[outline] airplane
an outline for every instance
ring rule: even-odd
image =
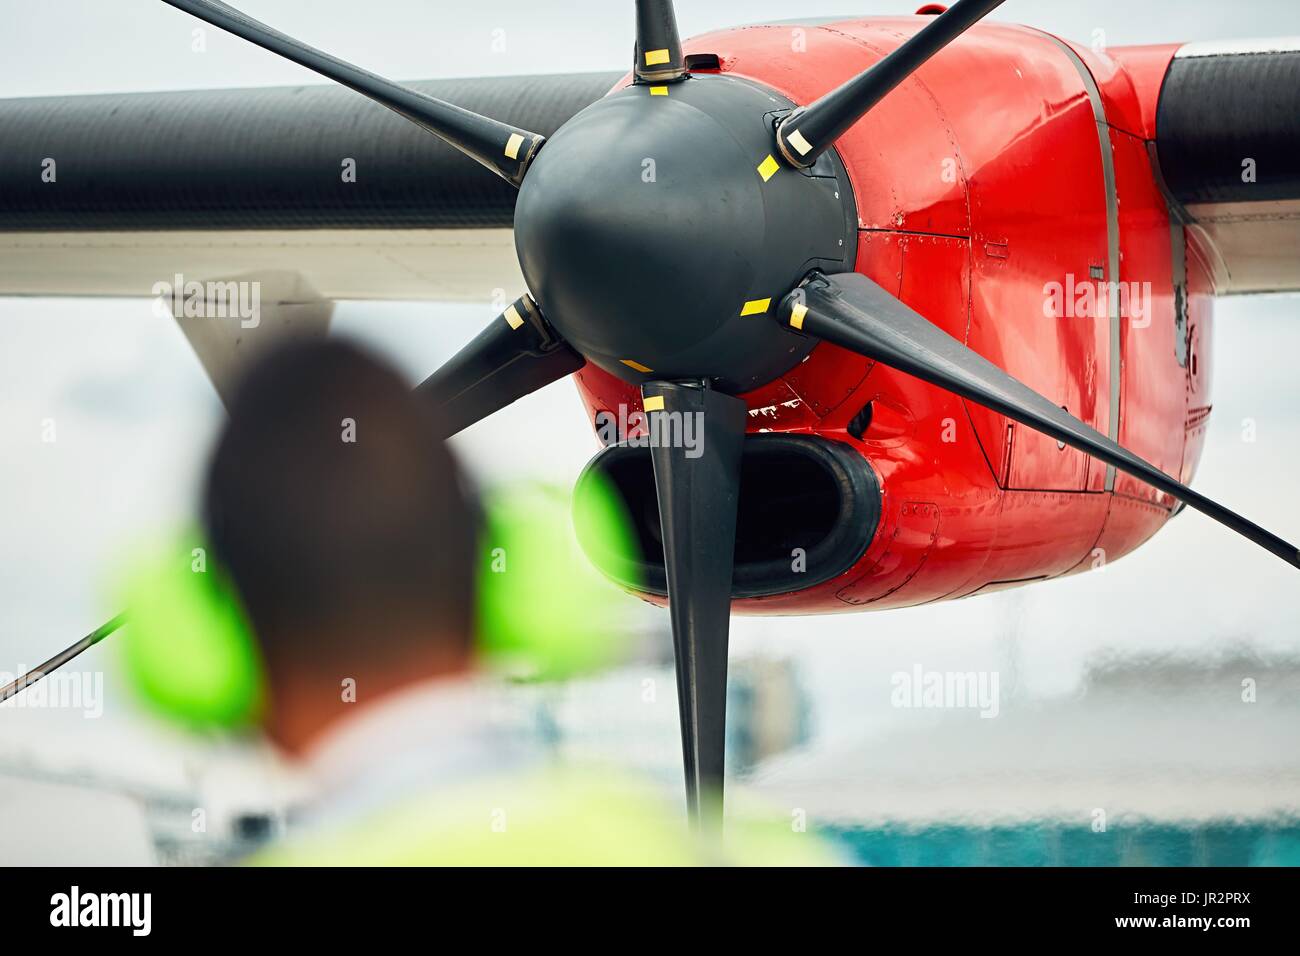
[[[578,481],[612,484],[633,517],[639,553],[613,554],[585,538],[593,563],[644,598],[668,606],[674,639],[688,811],[698,827],[721,821],[729,614],[847,613],[953,600],[1085,571],[1124,557],[1189,505],[1299,568],[1297,547],[1191,489],[1211,408],[1213,300],[1218,295],[1300,289],[1300,49],[1293,41],[1088,48],[1025,26],[982,21],[1002,0],[925,4],[913,16],[755,24],[680,40],[672,0],[636,0],[634,63],[630,73],[395,83],[327,55],[213,0],[163,2],[338,82],[339,86],[0,101],[9,150],[0,161],[1,294],[149,295],[158,276],[267,279],[264,344],[278,335],[323,333],[337,298],[467,298],[514,257],[525,292],[416,391],[443,411],[450,435],[569,375],[603,444]],[[256,346],[236,323],[203,323],[175,314],[222,395]],[[49,671],[120,626],[118,617],[37,670]],[[57,191],[33,175],[45,156],[60,156]],[[350,158],[367,176],[339,184]]]

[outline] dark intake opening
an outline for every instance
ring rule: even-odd
[[[811,587],[844,572],[857,561],[873,538],[879,515],[880,494],[875,475],[867,461],[849,446],[812,436],[771,435],[748,436],[743,454],[732,595],[736,598],[786,593]],[[616,445],[605,449],[587,466],[579,480],[575,506],[579,539],[588,555],[603,572],[628,587],[661,595],[666,593],[662,541],[650,449]],[[604,479],[627,512],[638,554],[616,554],[586,531],[584,495],[590,492],[588,484]]]

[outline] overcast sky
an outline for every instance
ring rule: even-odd
[[[87,631],[109,608],[104,592],[115,560],[141,529],[171,525],[187,513],[202,455],[222,413],[216,397],[174,324],[154,317],[146,301],[0,300],[0,670],[37,661]],[[1089,659],[1135,653],[1204,657],[1242,646],[1268,653],[1300,654],[1300,593],[1292,569],[1195,512],[1186,512],[1138,552],[1103,572],[951,605],[835,618],[737,620],[733,653],[798,654],[816,694],[825,734],[852,737],[855,700],[863,689],[918,661],[931,669],[1001,668],[1013,661],[1020,695],[1046,697],[1076,692]],[[421,0],[243,0],[241,8],[275,27],[384,74],[404,78],[624,68],[632,41],[632,1],[434,3]],[[211,29],[203,55],[190,51],[195,20],[153,0],[0,0],[0,97],[315,82],[315,75]],[[1300,536],[1295,476],[1300,465],[1300,393],[1294,372],[1300,349],[1300,297],[1276,296],[1221,301],[1217,307],[1215,408],[1196,488],[1293,540]],[[1248,3],[1109,0],[1085,3],[1009,1],[996,15],[1087,41],[1101,28],[1108,44],[1300,34],[1300,5],[1291,0]],[[571,482],[595,449],[571,383],[562,382],[469,431],[458,445],[480,472],[508,463],[513,473]],[[422,376],[471,336],[486,316],[479,307],[349,303],[338,308],[335,328],[386,349],[412,378]],[[910,13],[916,3],[682,0],[677,11],[684,35],[737,23],[825,14]],[[97,749],[83,722],[71,715],[11,712],[0,718],[0,748],[21,739],[71,751]],[[35,424],[50,416],[58,420],[59,442],[43,446]],[[1257,441],[1242,441],[1242,421],[1257,422]],[[505,30],[506,54],[491,52],[495,30]],[[88,656],[92,666],[112,668],[102,647]]]
[[[633,0],[481,0],[477,3],[418,0],[243,0],[235,6],[281,30],[382,74],[400,78],[566,72],[625,68],[633,38]],[[191,33],[198,21],[156,0],[51,0],[35,4],[22,0],[0,0],[0,96],[201,88],[319,81],[312,73],[210,28],[205,55],[191,53]],[[1107,45],[1300,34],[1300,8],[1291,0],[1252,0],[1248,3],[1226,3],[1215,0],[1087,0],[1008,0],[991,18],[1024,23],[1089,43],[1096,29],[1104,30]],[[912,13],[921,3],[886,0],[683,0],[675,5],[682,35],[688,36],[732,25],[794,18]],[[505,47],[493,43],[504,31]]]

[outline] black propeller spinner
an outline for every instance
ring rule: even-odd
[[[737,393],[776,377],[802,359],[819,338],[947,388],[1155,485],[1300,567],[1297,548],[1163,474],[1019,382],[852,269],[855,221],[834,140],[915,70],[1002,1],[959,0],[886,58],[812,104],[797,107],[772,92],[733,77],[687,75],[671,0],[636,0],[635,84],[580,112],[549,141],[415,92],[294,41],[215,0],[163,0],[335,80],[402,114],[519,186],[515,243],[530,292],[417,389],[421,395],[447,409],[454,432],[591,362],[641,386],[646,413],[700,415],[705,442],[698,458],[670,446],[652,449],[675,647],[688,803],[693,821],[714,824],[721,820],[728,625],[741,454],[747,416]],[[121,623],[117,618],[49,663],[58,666]],[[1,700],[42,676],[35,672],[0,690]]]
[[[515,240],[520,264],[532,295],[560,336],[590,361],[630,383],[705,377],[730,394],[749,390],[789,370],[810,351],[812,343],[771,320],[781,297],[814,269],[835,273],[851,267],[856,228],[847,178],[833,157],[808,172],[784,169],[773,155],[775,124],[794,104],[743,80],[703,74],[671,85],[635,84],[590,105],[555,133],[530,167],[515,208]]]

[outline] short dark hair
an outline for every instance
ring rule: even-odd
[[[443,442],[436,413],[419,400],[393,369],[354,345],[334,339],[281,347],[254,365],[231,399],[228,419],[211,460],[204,496],[205,525],[214,556],[234,582],[273,676],[295,666],[346,667],[349,661],[399,665],[412,658],[411,635],[422,634],[456,645],[422,650],[469,655],[473,629],[477,511],[453,457]]]

